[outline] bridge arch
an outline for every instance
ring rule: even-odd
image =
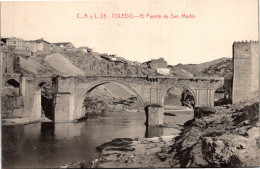
[[[213,98],[214,106],[219,106],[227,104],[230,102],[230,97],[229,99],[230,95],[229,95],[230,93],[229,92],[225,90],[227,86],[224,85],[226,84],[223,84],[216,86],[213,91],[214,92],[213,94]]]
[[[99,86],[103,85],[104,84],[111,83],[115,83],[121,86],[125,87],[133,93],[141,102],[144,108],[145,104],[142,97],[131,87],[123,82],[115,80],[106,80],[104,81],[100,81],[95,83],[91,85],[87,88],[84,91],[80,96],[78,102],[76,104],[76,108],[75,110],[73,119],[77,119],[82,117],[86,115],[85,114],[83,111],[83,106],[82,106],[85,99],[88,94],[93,90]]]
[[[50,84],[52,84],[52,81],[50,80],[45,79],[41,79],[35,82],[35,88],[36,90],[38,86],[39,87],[41,84],[45,83]]]
[[[19,88],[20,87],[20,83],[19,80],[15,79],[16,78],[13,78],[6,80],[4,84],[4,88],[5,87],[9,85],[12,86],[16,88]]]
[[[214,87],[213,91],[215,92],[220,88],[226,86],[223,84],[219,84],[221,85],[216,85],[218,86]]]
[[[53,117],[54,119],[51,109],[52,111],[52,106],[48,106],[51,104],[52,104],[52,99],[49,99],[43,98],[42,93],[43,86],[47,84],[48,86],[49,84],[51,88],[52,86],[51,87],[52,82],[49,80],[40,80],[35,82],[33,97],[33,107],[32,111],[34,115],[35,118],[41,118],[42,114],[43,106],[46,108],[44,109],[48,108],[48,113],[47,110],[44,110],[44,116],[48,118],[49,119],[53,120]]]
[[[21,85],[20,81],[15,78],[11,78],[7,80],[3,83],[3,88],[2,86],[3,92],[2,90],[3,94],[11,96],[17,96],[21,94],[20,92]]]
[[[186,89],[192,94],[194,101],[194,108],[197,102],[196,97],[196,96],[195,92],[188,86],[184,84],[175,84],[177,85],[173,85],[165,90],[162,96],[162,102],[161,102],[163,106],[165,102],[165,97],[170,90],[175,87],[181,88],[185,88]]]

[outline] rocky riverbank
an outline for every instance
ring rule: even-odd
[[[139,168],[154,167],[170,167],[170,158],[168,158],[168,152],[171,148],[171,146],[174,142],[175,136],[161,136],[163,137],[146,138],[142,139],[120,138],[115,139],[110,142],[103,144],[96,149],[101,153],[98,159],[91,162],[85,162],[85,161],[74,163],[69,163],[60,167],[61,168],[136,168],[141,167]]]
[[[97,162],[96,167],[108,167],[112,168],[129,167],[210,167],[251,167],[260,166],[260,138],[259,134],[260,130],[259,117],[259,99],[252,99],[238,104],[225,106],[226,107],[206,108],[199,108],[195,110],[195,118],[185,123],[183,131],[177,137],[173,136],[139,139],[115,139],[96,148],[101,152],[99,158],[95,161]]]
[[[164,136],[160,137],[150,138],[139,139],[141,140],[135,139],[115,139],[108,143],[106,143],[96,148],[102,152],[98,160],[98,168],[121,168],[126,167],[130,168],[159,167],[170,167],[169,160],[167,152],[170,150],[170,146],[174,143],[174,136]]]

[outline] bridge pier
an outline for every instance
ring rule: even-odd
[[[41,105],[41,91],[37,91],[39,92],[35,92],[33,95],[33,101],[34,99],[33,103],[33,107],[32,110],[31,117],[35,119],[40,119],[41,117],[42,106]]]
[[[196,88],[192,90],[194,90],[194,91],[195,106],[198,107],[214,107],[214,97],[215,89],[204,89]]]
[[[148,105],[145,107],[146,119],[146,124],[149,126],[158,126],[163,125],[164,121],[164,108],[161,106],[157,104],[150,104],[152,105]]]
[[[53,108],[55,113],[54,114],[54,121],[57,122],[61,122],[72,121],[74,120],[72,116],[73,116],[73,112],[71,112],[71,109],[74,109],[73,104],[71,104],[71,94],[69,93],[56,93],[54,96],[53,104]]]

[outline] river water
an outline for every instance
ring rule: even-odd
[[[97,117],[97,116],[78,123],[57,123],[55,124],[51,122],[39,123],[24,125],[2,126],[2,144],[3,168],[29,168],[58,167],[67,163],[81,161],[91,161],[98,157],[98,152],[96,151],[96,147],[115,138],[143,138],[147,136],[145,122],[146,118],[144,113],[124,112],[109,112]]]

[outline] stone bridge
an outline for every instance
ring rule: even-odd
[[[24,108],[23,113],[23,117],[40,118],[41,116],[41,87],[43,83],[48,83],[52,85],[53,95],[53,105],[54,121],[72,121],[85,116],[85,112],[83,108],[83,102],[87,95],[94,89],[102,84],[111,83],[116,83],[123,86],[129,90],[139,98],[144,106],[148,104],[157,104],[164,105],[164,97],[171,88],[178,86],[188,89],[192,94],[195,100],[195,107],[204,106],[214,107],[214,95],[216,90],[224,84],[224,78],[208,77],[179,78],[160,76],[113,76],[109,75],[99,76],[78,76],[76,77],[72,76],[68,77],[62,76],[41,76],[31,75],[9,76],[5,75],[2,82],[2,87],[5,88],[5,83],[12,78],[13,78],[21,84],[19,87],[19,93],[23,101]]]
[[[207,106],[211,107],[214,106],[214,94],[217,89],[222,86],[224,81],[223,78],[193,77],[195,78],[172,78],[160,76],[142,76],[144,77],[136,76],[95,76],[73,77],[63,77],[60,76],[53,78],[54,104],[55,116],[55,120],[58,121],[68,120],[71,121],[79,118],[85,116],[85,112],[83,108],[83,102],[89,92],[101,85],[107,83],[116,83],[124,86],[134,93],[141,101],[144,106],[147,104],[157,104],[164,105],[164,96],[166,95],[167,91],[176,86],[180,86],[185,88],[189,90],[192,94],[195,100],[195,106]]]

